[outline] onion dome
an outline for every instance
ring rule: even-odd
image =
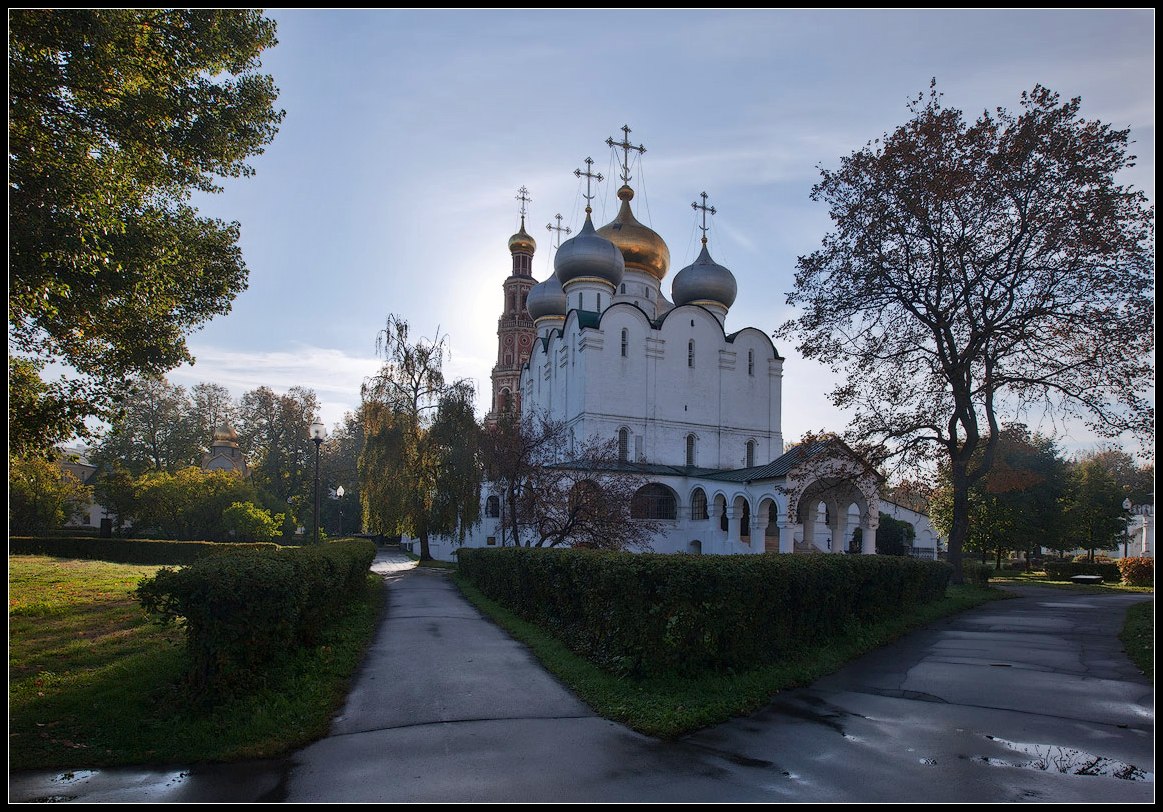
[[[564,317],[567,309],[567,300],[559,279],[556,274],[551,274],[546,280],[533,286],[527,295],[526,306],[528,312],[534,321],[546,317]]]
[[[516,253],[521,252],[531,254],[535,253],[536,243],[533,237],[525,231],[524,224],[524,218],[522,215],[521,224],[518,232],[511,236],[508,242],[508,246],[511,253]]]
[[[222,445],[238,447],[238,435],[236,431],[228,421],[224,420],[214,431],[213,436],[212,446],[224,446]]]
[[[675,305],[679,306],[692,303],[705,302],[714,302],[729,308],[733,303],[737,295],[737,283],[731,271],[713,261],[704,242],[700,254],[696,260],[677,274],[672,283],[672,294]]]
[[[557,250],[554,261],[555,274],[563,287],[573,281],[594,280],[605,282],[615,287],[621,283],[626,265],[622,254],[611,240],[598,235],[587,210],[586,220],[578,235],[562,243]]]
[[[597,234],[613,242],[622,252],[626,268],[648,274],[661,281],[667,274],[670,264],[670,252],[664,240],[653,230],[637,221],[630,208],[629,202],[634,196],[634,189],[624,184],[618,191],[618,197],[622,202],[619,212],[613,221],[597,230]]]

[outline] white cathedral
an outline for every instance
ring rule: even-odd
[[[621,462],[648,481],[635,502],[663,527],[652,543],[654,552],[720,554],[819,552],[874,554],[879,513],[883,509],[918,526],[913,555],[936,557],[936,539],[926,517],[880,501],[880,476],[841,442],[832,440],[797,446],[785,453],[781,422],[784,361],[766,332],[754,327],[728,328],[729,312],[738,291],[733,273],[712,259],[706,236],[706,195],[702,202],[704,236],[698,258],[672,277],[669,300],[662,287],[670,269],[670,252],[662,237],[634,217],[628,160],[623,158],[619,213],[612,222],[595,229],[588,204],[582,229],[556,249],[553,274],[538,285],[530,274],[536,242],[525,230],[525,189],[520,189],[521,227],[508,241],[513,270],[504,283],[504,309],[498,326],[498,358],[492,374],[492,404],[486,422],[507,411],[534,410],[566,426],[572,437],[616,438]],[[489,547],[502,539],[499,495],[484,483],[480,521],[462,544]],[[450,560],[457,542],[433,537],[432,555]],[[606,141],[626,154],[635,149],[624,136],[622,143]],[[587,205],[591,172],[574,172],[587,180]]]

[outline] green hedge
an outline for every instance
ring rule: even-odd
[[[993,577],[996,571],[994,565],[990,564],[970,563],[963,563],[963,573],[965,580],[974,585],[981,586],[987,586],[991,577]]]
[[[1106,583],[1119,583],[1122,577],[1117,564],[1112,562],[1077,562],[1068,560],[1052,559],[1047,559],[1044,564],[1045,572],[1050,578],[1060,580],[1067,580],[1076,575],[1100,575]]]
[[[160,565],[187,565],[206,556],[232,550],[279,549],[276,543],[228,543],[160,540],[141,540],[82,537],[10,537],[9,554],[24,555],[40,555],[131,564]]]
[[[366,575],[375,556],[374,543],[355,539],[316,546],[270,550],[237,550],[203,558],[180,570],[162,568],[154,577],[141,582],[136,593],[145,610],[163,622],[184,618],[191,664],[189,679],[196,692],[224,697],[260,682],[265,669],[291,647],[316,645],[326,625],[365,587]]]
[[[608,670],[633,675],[676,673],[690,675],[710,670],[742,669],[771,662],[849,630],[852,625],[875,620],[944,596],[952,572],[948,564],[897,557],[834,555],[808,556],[767,555],[703,556],[618,553],[584,550],[511,548],[489,549],[461,549],[458,571],[491,598],[558,636],[572,649]]]
[[[1123,583],[1134,586],[1152,586],[1154,582],[1154,559],[1147,557],[1129,557],[1118,560],[1116,564],[1120,572]]]

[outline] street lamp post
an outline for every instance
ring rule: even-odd
[[[338,535],[342,536],[343,525],[342,506],[342,499],[345,492],[343,487],[341,484],[336,490],[336,495],[338,503],[339,519],[339,530]]]
[[[325,424],[317,417],[312,423],[310,428],[311,438],[315,445],[315,470],[314,493],[314,543],[319,544],[319,524],[320,502],[319,475],[320,447],[326,435]]]

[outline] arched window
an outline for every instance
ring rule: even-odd
[[[621,357],[628,357],[628,330],[624,328],[621,331]]]
[[[578,296],[578,310],[584,310],[583,301],[583,292],[579,291]]]
[[[618,430],[618,460],[624,462],[628,461],[629,441],[629,431],[626,427]]]
[[[754,350],[750,349],[748,351],[748,376],[754,376]]]
[[[493,519],[499,517],[500,513],[500,501],[498,497],[494,495],[492,495],[487,498],[485,516]]]
[[[707,500],[705,492],[700,488],[696,488],[692,494],[691,501],[691,520],[708,520]]]
[[[740,538],[749,538],[750,534],[750,511],[749,504],[746,500],[742,500],[742,514],[740,520]]]
[[[523,311],[527,309],[527,292],[521,292],[521,307]]]
[[[656,483],[651,483],[642,487],[636,492],[631,501],[631,518],[644,519],[673,520],[677,518],[677,500],[674,493],[666,486]]]
[[[695,466],[695,450],[696,438],[694,434],[688,434],[686,437],[686,466]]]
[[[620,293],[625,295],[626,291],[626,286],[624,282],[620,287]]]
[[[727,507],[725,501],[721,502],[720,515],[720,530],[725,533],[728,531],[728,524],[729,522],[727,514]]]
[[[745,467],[749,468],[755,466],[755,453],[756,443],[752,439],[746,442]]]
[[[596,308],[598,312],[601,312],[602,308],[601,294],[599,291],[596,295]]]
[[[778,537],[778,512],[776,503],[773,501],[768,502],[768,522],[765,531],[765,536],[770,537]]]
[[[688,342],[688,367],[693,368],[695,359],[695,343],[693,339]]]
[[[498,394],[497,403],[497,411],[501,413],[505,412],[509,409],[510,390],[506,388],[501,390]]]

